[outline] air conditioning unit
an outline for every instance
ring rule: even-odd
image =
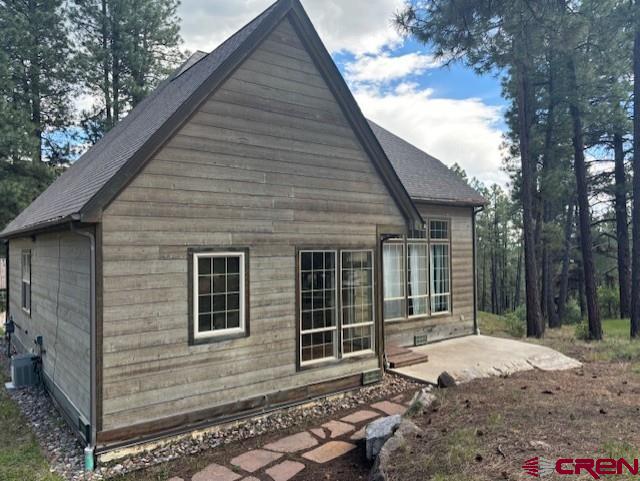
[[[14,356],[11,361],[11,379],[13,388],[17,388],[29,386],[35,386],[37,383],[37,379],[35,369],[35,361],[37,358],[32,354],[23,354]]]

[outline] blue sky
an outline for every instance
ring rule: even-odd
[[[303,6],[344,76],[365,115],[450,165],[457,161],[469,174],[488,184],[495,182],[505,185],[508,177],[501,171],[504,101],[500,95],[500,81],[492,76],[478,76],[471,69],[459,64],[444,68],[434,60],[427,47],[409,39],[402,38],[392,25],[393,14],[403,6],[403,0],[302,0]],[[178,13],[182,20],[181,30],[186,49],[210,51],[266,8],[273,0],[183,0]]]

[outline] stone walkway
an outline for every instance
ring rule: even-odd
[[[406,393],[398,396],[389,401],[384,401],[372,404],[340,418],[331,420],[313,428],[283,437],[258,448],[246,451],[228,460],[225,465],[212,463],[191,477],[191,481],[288,481],[304,471],[310,464],[323,464],[328,463],[356,449],[359,442],[363,442],[365,428],[368,423],[380,417],[405,413],[408,403]],[[173,477],[168,481],[189,481],[179,477]],[[303,474],[299,479],[305,479]]]

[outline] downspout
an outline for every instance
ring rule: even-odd
[[[97,396],[96,375],[96,276],[96,241],[94,232],[78,229],[71,223],[71,230],[79,235],[88,238],[90,242],[90,437],[87,441],[87,447],[85,450],[85,467],[93,471],[94,466],[93,459],[96,443],[97,410],[96,407]],[[87,458],[88,453],[91,457],[91,465],[88,467]]]
[[[476,215],[484,211],[484,206],[477,208],[473,207],[472,220],[472,233],[473,241],[472,245],[473,253],[472,251],[473,285],[473,311],[474,335],[480,335],[480,330],[478,322],[477,303],[477,281],[478,277],[477,268],[477,255],[476,222]]]
[[[10,288],[9,290],[10,284],[9,274],[10,256],[9,252],[10,244],[8,239],[3,241],[5,245],[5,253],[6,257],[5,268],[5,276],[6,288],[5,299],[6,303],[5,312],[5,321],[8,321],[10,318],[10,303],[9,294]]]

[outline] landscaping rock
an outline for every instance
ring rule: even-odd
[[[379,452],[369,477],[369,481],[387,481],[387,467],[395,452],[406,444],[408,437],[422,435],[422,430],[409,420],[403,419],[396,429],[394,434],[383,445]]]
[[[448,372],[444,371],[440,375],[437,380],[438,387],[440,388],[444,388],[455,387],[457,384],[454,378]]]
[[[415,393],[409,405],[410,410],[414,405],[418,405],[422,409],[428,408],[430,406],[434,403],[436,399],[436,395],[432,393],[430,387],[429,389],[425,388]]]
[[[366,456],[369,461],[373,460],[378,454],[386,442],[393,434],[401,422],[401,416],[397,414],[395,415],[379,419],[367,425],[365,432],[366,444]]]

